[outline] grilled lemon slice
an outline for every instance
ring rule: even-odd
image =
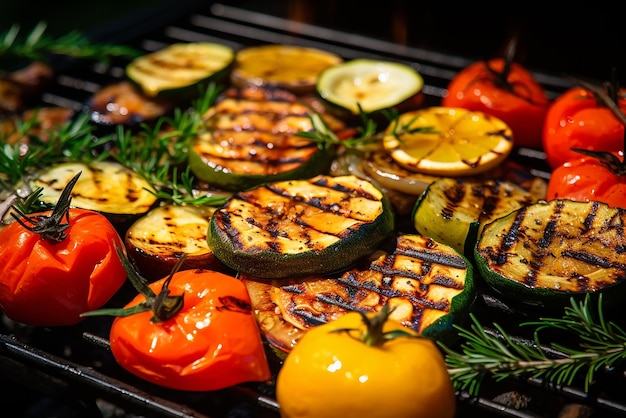
[[[237,52],[234,67],[231,73],[231,81],[233,85],[241,87],[251,86],[286,89],[298,94],[309,93],[314,91],[319,74],[327,68],[343,62],[342,58],[335,54],[313,48],[276,44],[246,47]]]
[[[412,171],[439,176],[455,177],[473,175],[487,171],[499,165],[506,159],[513,149],[513,136],[510,127],[501,120],[481,112],[449,107],[430,107],[402,114],[387,128],[383,141],[384,148],[398,164]]]

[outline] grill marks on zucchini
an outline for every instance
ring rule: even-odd
[[[419,235],[401,235],[396,238],[396,247],[389,252],[383,251],[373,254],[366,267],[356,267],[338,275],[309,277],[305,279],[291,280],[285,284],[275,281],[271,283],[260,282],[244,276],[261,328],[268,337],[269,341],[288,352],[295,342],[283,338],[285,330],[293,326],[296,330],[286,334],[292,337],[323,323],[329,322],[350,311],[366,312],[377,312],[388,302],[393,309],[391,317],[417,332],[442,337],[448,331],[449,321],[457,315],[465,315],[474,299],[473,276],[472,267],[468,260],[451,248]]]
[[[620,285],[626,278],[626,238],[624,228],[626,221],[626,211],[597,202],[576,202],[565,199],[533,204],[517,210],[506,216],[486,225],[475,251],[478,265],[486,279],[492,286],[506,294],[511,294],[517,291],[535,289],[539,295],[550,295],[555,293],[578,294],[597,292]]]
[[[208,133],[200,135],[193,142],[190,154],[190,165],[195,174],[201,179],[218,187],[234,190],[246,189],[265,182],[309,177],[326,172],[332,161],[333,151],[330,147],[320,148],[317,143],[298,135],[301,132],[313,131],[311,118],[313,112],[308,106],[298,101],[295,96],[288,92],[272,91],[250,87],[245,89],[229,89],[220,99],[204,116]]]
[[[394,225],[393,213],[385,196],[370,183],[352,176],[336,177],[318,176],[308,180],[296,180],[270,183],[237,193],[215,212],[212,218],[209,244],[217,256],[226,264],[238,271],[253,276],[267,278],[278,278],[298,276],[305,274],[322,274],[345,268],[358,259],[369,254],[393,231]]]

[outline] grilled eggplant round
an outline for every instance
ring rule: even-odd
[[[211,220],[208,238],[209,247],[222,262],[240,273],[259,278],[278,279],[314,274],[325,274],[348,268],[359,259],[372,253],[394,230],[394,214],[389,202],[382,192],[370,183],[355,176],[336,177],[320,175],[310,179],[269,183],[249,190],[236,193],[222,206],[215,211]]]
[[[481,274],[489,285],[513,303],[517,303],[547,311],[562,311],[563,307],[569,305],[571,297],[580,300],[589,295],[595,300],[600,293],[607,309],[615,308],[626,300],[626,228],[626,210],[612,207],[600,202],[580,202],[568,200],[552,200],[523,207],[485,225],[475,248],[475,261]]]
[[[421,334],[443,342],[452,343],[456,335],[453,325],[464,323],[476,297],[472,265],[469,260],[450,247],[419,235],[407,234],[397,236],[391,247],[374,253],[365,263],[341,274],[325,276],[310,276],[300,279],[264,281],[246,276],[240,276],[247,287],[260,328],[271,345],[282,351],[289,352],[309,328],[334,320],[350,311],[367,312],[378,312],[388,302],[392,309],[391,318]]]

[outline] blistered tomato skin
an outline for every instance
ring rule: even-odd
[[[154,312],[150,311],[115,318],[110,331],[110,343],[112,352],[118,364],[131,373],[157,385],[179,390],[196,391],[216,390],[244,382],[269,380],[271,376],[260,334],[251,308],[249,296],[245,287],[238,279],[215,271],[196,269],[176,272],[168,286],[170,296],[184,295],[184,306],[170,319],[160,322],[150,322]],[[165,278],[149,284],[155,294],[160,294]],[[125,306],[129,308],[145,301],[145,297],[141,294]]]
[[[119,290],[126,280],[126,272],[115,250],[115,246],[125,248],[113,225],[101,213],[75,208],[69,210],[69,226],[66,230],[67,237],[59,243],[43,239],[39,234],[29,231],[17,222],[13,222],[0,231],[0,308],[11,319],[32,326],[61,326],[74,325],[83,319],[79,316],[84,312],[100,308]],[[52,212],[43,212],[36,215],[47,216]]]
[[[542,140],[547,162],[553,169],[568,161],[578,159],[582,156],[570,148],[578,148],[597,151],[616,152],[623,152],[624,142],[624,126],[615,116],[610,109],[602,105],[597,101],[592,92],[580,87],[574,87],[556,98],[549,108],[545,121]],[[626,90],[622,89],[620,93],[620,98],[617,103],[622,112],[626,114]]]
[[[447,88],[448,92],[441,102],[443,106],[456,107],[487,113],[504,121],[513,131],[515,145],[539,149],[542,144],[542,132],[544,121],[550,102],[542,86],[536,81],[531,73],[518,63],[512,63],[505,81],[499,79],[504,71],[505,61],[501,58],[495,58],[488,61],[475,62],[462,70],[452,79]]]
[[[598,201],[606,203],[611,206],[626,208],[626,176],[616,174],[596,159],[591,157],[582,157],[565,163],[553,170],[549,182],[546,196],[547,200],[560,199],[569,199],[579,201]]]
[[[436,345],[430,339],[401,337],[387,342],[381,347],[368,346],[361,341],[343,332],[332,332],[342,328],[358,328],[362,326],[361,316],[357,313],[350,313],[332,322],[309,330],[288,355],[277,377],[276,394],[282,418],[359,418],[363,417],[426,418],[453,418],[456,406],[454,390],[441,354]],[[384,329],[406,329],[397,323],[387,322]]]

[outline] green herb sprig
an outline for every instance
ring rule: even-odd
[[[0,58],[20,58],[32,61],[47,61],[52,54],[80,59],[92,59],[100,62],[107,63],[114,57],[135,57],[141,54],[137,49],[127,46],[93,42],[76,30],[56,38],[46,34],[47,23],[39,22],[30,33],[23,38],[20,25],[14,24],[7,31],[0,34]]]
[[[582,377],[586,393],[599,371],[616,366],[626,360],[626,332],[615,323],[605,319],[602,309],[601,294],[598,301],[598,312],[592,312],[590,298],[577,302],[572,298],[571,306],[565,307],[563,318],[541,318],[537,321],[519,324],[522,326],[534,326],[534,345],[511,337],[499,325],[494,324],[496,335],[487,332],[472,313],[471,318],[473,323],[469,330],[455,325],[462,340],[461,351],[456,351],[440,343],[444,353],[449,373],[457,389],[465,390],[472,395],[477,395],[484,380],[490,378],[499,381],[514,377],[540,378],[549,383],[570,385],[578,378]],[[543,346],[538,335],[545,330],[552,331],[558,330],[570,333],[577,342],[577,346],[571,347],[556,343]]]

